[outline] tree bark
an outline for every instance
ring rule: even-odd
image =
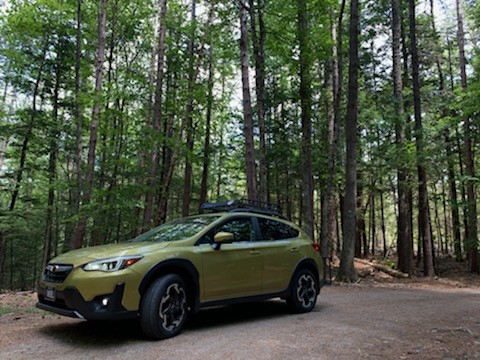
[[[349,45],[349,75],[348,96],[347,113],[345,123],[346,151],[346,184],[344,210],[343,241],[339,271],[337,276],[337,280],[352,282],[356,281],[358,277],[354,267],[354,259],[356,226],[357,168],[357,128],[358,106],[358,96],[359,40],[359,4],[358,0],[351,0],[350,7],[350,23],[349,32],[350,36]]]
[[[367,250],[365,245],[366,245],[365,218],[366,209],[367,205],[364,205],[363,192],[363,182],[364,180],[362,171],[357,171],[357,175],[356,210],[356,232],[355,253],[355,257],[360,258],[364,255]],[[356,149],[359,154],[358,158],[362,158],[361,151],[360,149]]]
[[[81,79],[81,62],[82,56],[81,52],[82,46],[82,0],[77,0],[77,9],[76,42],[75,65],[75,83],[74,88],[75,106],[74,115],[75,113],[76,136],[76,142],[75,155],[73,165],[73,177],[75,181],[75,188],[72,192],[72,215],[78,216],[79,212],[82,190],[82,181],[81,177],[82,169],[82,161],[83,143],[82,136],[83,120],[82,111],[83,109],[80,97]],[[75,233],[73,230],[68,236],[63,246],[64,250],[71,250],[75,241]],[[73,229],[74,223],[68,224],[67,228],[74,230]]]
[[[402,69],[401,34],[400,0],[392,0],[392,13],[393,77],[394,91],[395,113],[395,134],[397,150],[399,153],[397,160],[399,162],[397,170],[397,188],[398,202],[397,231],[397,240],[398,268],[403,272],[409,274],[411,273],[412,248],[410,243],[411,231],[409,217],[409,209],[407,195],[408,191],[407,178],[407,172],[405,163],[406,159],[406,153],[404,149],[405,136],[404,127],[404,113],[403,92]]]
[[[462,255],[461,236],[461,231],[459,211],[459,207],[457,195],[457,190],[454,166],[453,156],[454,156],[450,137],[448,129],[445,129],[445,141],[447,152],[448,179],[449,187],[450,206],[451,210],[454,251],[456,261],[462,261],[463,259]]]
[[[108,224],[111,211],[110,187],[106,188],[106,184],[109,178],[115,181],[115,174],[109,175],[109,164],[107,164],[111,159],[108,154],[114,154],[119,155],[114,146],[118,136],[116,131],[106,131],[102,133],[100,145],[98,147],[100,154],[98,162],[100,169],[96,188],[102,190],[102,194],[106,192],[106,196],[100,195],[97,200],[100,210],[94,211],[93,222],[93,226],[91,230],[90,243],[88,244],[94,246],[108,243],[108,235],[112,229],[112,224]],[[110,121],[112,129],[118,129],[117,116],[121,111],[116,111],[114,116],[108,116],[111,102],[115,102],[115,107],[118,99],[112,99],[112,80],[114,68],[114,62],[117,57],[115,52],[116,48],[117,10],[118,0],[110,1],[109,29],[108,54],[106,61],[106,90],[103,95],[104,99],[104,103],[105,123],[104,128],[108,128]],[[102,208],[107,206],[107,211]],[[117,161],[114,166],[118,166]]]
[[[8,132],[3,134],[3,137],[1,141],[0,148],[0,170],[3,166],[6,149],[10,142],[10,136]],[[2,96],[2,108],[5,112],[6,110],[6,101],[9,83],[8,84],[8,79],[5,79],[5,85],[4,92]],[[14,99],[12,99],[9,107],[8,116],[12,116],[13,112],[14,103]]]
[[[410,54],[409,53],[409,48],[406,34],[407,30],[405,28],[407,21],[404,22],[403,11],[400,11],[401,43],[403,65],[402,84],[409,84],[410,82],[409,69],[408,62]],[[409,250],[414,258],[414,241],[413,230],[414,226],[413,211],[413,188],[410,186],[406,186],[406,201],[408,205],[408,227],[409,231],[407,233],[410,250]],[[410,116],[406,116],[404,129],[405,139],[407,143],[411,143],[412,139],[412,122]],[[414,174],[407,170],[405,180],[407,185],[414,182]],[[405,100],[404,102],[410,106]]]
[[[442,202],[443,218],[443,224],[445,231],[446,254],[449,254],[451,249],[453,249],[453,245],[454,241],[449,241],[451,240],[450,236],[451,232],[450,230],[451,228],[448,216],[447,205],[446,183],[444,178],[441,179],[442,189],[441,198]]]
[[[53,131],[51,135],[48,175],[48,181],[49,185],[47,205],[46,224],[45,230],[44,247],[42,265],[42,269],[44,269],[51,257],[51,251],[53,240],[53,219],[55,199],[55,182],[57,175],[56,166],[57,168],[58,146],[58,142],[59,130],[58,132],[59,122],[58,110],[59,104],[59,94],[61,71],[61,60],[60,55],[57,59],[54,90],[53,97],[53,116],[54,120]]]
[[[98,37],[99,42],[96,60],[95,83],[95,103],[92,110],[92,118],[90,128],[89,148],[86,167],[86,172],[82,188],[83,192],[81,198],[81,202],[79,218],[75,232],[73,247],[75,249],[82,247],[83,245],[87,222],[87,214],[81,214],[81,208],[89,205],[93,188],[95,157],[97,141],[98,129],[100,122],[100,109],[102,97],[103,64],[105,57],[106,35],[106,26],[107,0],[100,0],[99,4],[100,12],[99,18]]]
[[[9,142],[9,138],[10,137],[6,136],[2,139],[0,147],[0,170],[3,166],[3,164],[6,150],[8,142]]]
[[[184,186],[182,208],[182,216],[185,217],[189,215],[191,198],[192,174],[192,160],[194,144],[193,131],[193,115],[195,82],[197,70],[194,69],[194,60],[196,25],[196,0],[191,0],[191,31],[189,45],[189,66],[188,70],[187,101],[185,117],[186,117],[186,152],[185,161]]]
[[[467,224],[465,234],[466,249],[468,256],[468,265],[470,273],[480,273],[480,268],[478,260],[478,236],[477,211],[475,189],[475,183],[473,180],[475,176],[474,162],[472,146],[472,131],[469,117],[465,116],[463,120],[464,140],[465,173],[467,178],[466,183],[466,193],[467,197],[466,212],[466,216]],[[457,38],[459,50],[459,64],[461,76],[461,86],[463,91],[467,90],[466,60],[465,53],[465,44],[463,24],[463,8],[461,0],[456,0],[457,18]]]
[[[375,193],[373,189],[374,184],[372,184],[372,189],[370,195],[370,229],[371,237],[370,235],[371,243],[371,254],[375,256],[375,251],[377,247],[376,226],[376,208]]]
[[[430,220],[428,199],[427,180],[426,170],[424,164],[424,149],[423,130],[421,108],[419,65],[416,32],[415,0],[409,0],[410,35],[412,62],[413,93],[414,101],[414,111],[415,121],[417,156],[417,166],[419,186],[419,227],[422,231],[423,245],[423,252],[424,276],[435,276],[433,253],[433,249]]]
[[[321,251],[323,257],[332,257],[338,239],[337,222],[337,216],[338,210],[337,206],[335,176],[336,174],[336,162],[338,142],[340,130],[340,104],[342,88],[343,57],[342,42],[342,26],[346,0],[342,0],[338,20],[336,24],[332,21],[333,62],[332,71],[333,114],[329,117],[328,130],[328,176],[324,196],[324,202],[322,206],[322,213],[321,242],[322,246]]]
[[[314,212],[313,189],[313,180],[311,146],[312,129],[311,118],[312,97],[311,90],[311,53],[309,42],[308,9],[306,0],[297,0],[298,36],[299,48],[300,52],[299,56],[300,70],[300,89],[302,134],[301,145],[301,169],[303,178],[302,189],[302,211],[304,222],[304,229],[309,236],[314,240]]]
[[[380,264],[374,263],[363,259],[359,259],[357,258],[354,260],[363,264],[368,265],[376,269],[386,273],[397,278],[406,278],[410,277],[410,275],[406,273],[392,269],[387,266]]]
[[[201,209],[202,204],[206,202],[208,190],[208,182],[210,162],[210,155],[211,151],[210,147],[211,127],[211,118],[213,102],[213,77],[214,73],[213,66],[213,52],[212,41],[210,44],[209,58],[208,79],[207,109],[206,114],[205,140],[204,142],[203,167],[201,184],[199,202],[199,212]]]
[[[432,28],[433,33],[435,41],[435,61],[439,78],[439,86],[441,90],[443,90],[445,81],[441,64],[442,58],[441,53],[442,55],[442,50],[439,44],[438,39],[438,35],[435,22],[434,0],[430,0],[430,12]]]
[[[6,149],[9,142],[9,134],[7,133],[3,133],[0,148],[0,170],[3,166],[5,154]],[[5,79],[5,85],[2,96],[2,103],[0,109],[0,111],[6,111],[6,102],[9,84],[9,81],[7,76]],[[11,110],[9,114],[13,113],[13,101],[12,99],[12,104],[10,107]],[[6,72],[7,74],[8,72],[8,67]]]
[[[265,4],[263,0],[258,0],[256,7],[253,0],[249,0],[249,5],[251,25],[251,30],[254,56],[255,60],[256,103],[259,131],[259,180],[258,201],[267,202],[267,175],[266,152],[266,139],[265,116],[265,40],[266,32],[263,17]],[[258,21],[259,33],[257,33],[256,22],[256,17],[258,13]]]
[[[142,225],[143,223],[143,231],[147,230],[152,226],[154,198],[157,180],[158,156],[159,152],[158,145],[158,139],[160,135],[160,126],[162,115],[163,91],[164,68],[166,23],[167,0],[161,0],[160,11],[158,41],[157,70],[155,98],[153,114],[153,124],[152,133],[153,139],[152,150],[150,156],[150,165],[147,177],[147,187],[144,211]]]
[[[146,120],[145,124],[146,134],[148,138],[151,137],[152,121],[152,115],[154,103],[155,86],[156,74],[156,68],[158,52],[158,39],[159,31],[160,5],[158,1],[155,1],[155,14],[151,46],[149,80],[148,85],[149,83],[148,97],[146,107]],[[146,154],[143,154],[142,159],[142,167],[146,164],[147,160],[146,158]]]
[[[257,200],[256,183],[255,153],[254,148],[253,124],[249,77],[248,42],[247,12],[245,0],[240,0],[239,3],[240,27],[240,47],[241,69],[242,78],[243,100],[243,111],[245,147],[246,179],[247,185],[247,192],[248,200],[254,201]]]
[[[380,192],[380,201],[381,221],[382,236],[383,250],[383,256],[386,257],[388,249],[387,250],[386,233],[385,219],[384,210],[384,203],[383,192],[384,191]]]

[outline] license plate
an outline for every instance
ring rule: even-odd
[[[45,293],[45,299],[51,301],[55,301],[56,299],[56,291],[55,287],[51,286],[46,286]]]

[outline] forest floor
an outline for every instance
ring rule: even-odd
[[[447,259],[439,264],[439,278],[429,279],[420,277],[397,279],[357,262],[357,268],[365,276],[356,284],[335,284],[323,287],[315,310],[308,314],[290,315],[282,301],[274,300],[268,302],[207,309],[190,318],[183,333],[175,338],[163,341],[150,341],[143,336],[136,322],[92,323],[49,314],[35,308],[36,296],[34,292],[0,293],[0,359],[193,359],[387,359],[480,359],[480,276],[470,276],[462,269],[466,266]]]

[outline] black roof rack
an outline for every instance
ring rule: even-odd
[[[279,205],[266,202],[249,200],[243,199],[234,200],[224,201],[213,203],[206,203],[202,204],[201,209],[202,213],[207,212],[249,212],[273,216],[284,218],[281,214]]]

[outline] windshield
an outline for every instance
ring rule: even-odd
[[[151,230],[131,240],[133,242],[167,242],[183,240],[195,235],[211,223],[220,217],[218,216],[200,216],[198,217],[193,217],[176,220],[162,225]]]

